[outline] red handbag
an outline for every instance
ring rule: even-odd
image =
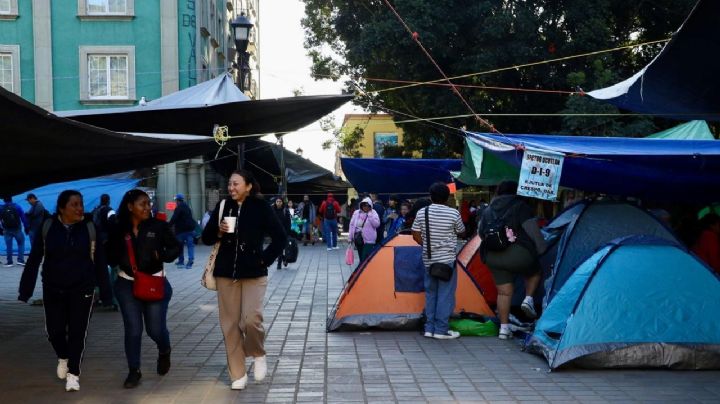
[[[161,276],[155,276],[139,271],[136,262],[135,252],[133,246],[131,237],[128,233],[125,237],[129,260],[131,265],[134,279],[133,286],[133,293],[134,297],[140,300],[149,302],[162,300],[164,297],[165,283],[164,268]]]

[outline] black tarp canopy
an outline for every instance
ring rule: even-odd
[[[313,200],[322,200],[329,191],[333,193],[342,201],[344,196],[352,185],[342,180],[330,171],[291,151],[284,149],[284,157],[287,177],[288,197],[298,202],[304,194],[310,195]],[[262,193],[269,196],[278,195],[281,169],[281,157],[282,149],[279,145],[261,140],[251,140],[245,142],[245,167],[254,173],[260,184]],[[219,157],[211,163],[214,169],[227,177],[236,167],[237,163],[236,156],[233,151],[225,149],[219,153]]]
[[[188,134],[212,136],[214,125],[228,126],[228,131],[231,136],[265,135],[271,133],[278,133],[294,131],[316,121],[353,98],[352,95],[305,96],[260,100],[249,100],[232,82],[228,74],[149,102],[145,105],[123,108],[90,109],[58,112],[59,116],[111,130],[125,132],[142,132]]]
[[[129,128],[140,115],[147,126],[135,126],[137,130],[114,131],[58,116],[32,104],[0,87],[0,140],[4,146],[0,150],[0,159],[3,165],[0,171],[0,194],[13,195],[50,183],[93,177],[162,164],[192,157],[216,152],[219,146],[211,137],[190,135],[187,129],[178,126],[179,121],[204,127],[202,134],[210,135],[212,131],[209,108],[218,108],[224,112],[215,123],[236,125],[220,118],[247,115],[236,122],[244,122],[248,125],[230,134],[234,135],[258,131],[275,132],[298,129],[328,113],[349,100],[348,96],[297,97],[285,100],[245,101],[221,104],[206,107],[165,109],[155,110],[159,115],[143,115],[152,111],[131,112],[87,116],[107,116],[113,122],[127,122]],[[227,142],[226,147],[232,148],[245,139],[233,138]],[[198,122],[182,120],[191,116]],[[242,106],[250,103],[255,106],[248,108]],[[162,133],[146,133],[161,129]],[[170,131],[175,125],[179,131]],[[247,122],[259,122],[255,126]],[[268,107],[258,109],[262,104]],[[166,124],[157,124],[160,120]]]

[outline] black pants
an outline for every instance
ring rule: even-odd
[[[46,328],[48,339],[52,345],[59,359],[68,359],[69,374],[80,375],[80,365],[85,347],[85,341],[94,299],[94,290],[90,289],[86,291],[63,291],[45,287],[43,287],[43,302],[45,313]]]

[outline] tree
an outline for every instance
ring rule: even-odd
[[[669,37],[688,14],[695,0],[658,0],[633,2],[615,0],[389,0],[448,76],[480,72],[537,61],[557,58]],[[382,91],[399,84],[377,81],[381,79],[420,81],[436,80],[441,76],[382,0],[305,0],[306,15],[302,22],[306,32],[305,45],[313,60],[312,73],[316,78],[352,77],[365,96],[357,102],[372,110],[390,110],[399,121],[409,117],[428,117],[467,115],[469,111],[449,88],[444,86],[418,86],[392,91]],[[473,76],[454,81],[458,84],[474,86],[574,91],[578,85],[589,91],[603,81],[627,78],[657,55],[661,45],[610,53]],[[607,108],[591,101],[587,97],[463,87],[458,90],[479,114],[584,112]],[[490,116],[489,120],[503,133],[556,133],[560,131],[595,134],[622,134],[634,128],[652,127],[653,122],[631,118],[569,119],[554,116],[525,118]],[[459,117],[438,122],[449,127],[423,122],[400,123],[405,133],[404,154],[418,151],[438,157],[462,153],[462,138],[454,128],[465,127],[471,130],[489,130],[471,117]]]

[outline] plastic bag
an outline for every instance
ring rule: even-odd
[[[353,265],[354,261],[354,251],[353,253],[352,245],[348,245],[348,247],[346,250],[345,259],[345,263],[348,265]]]
[[[449,326],[451,330],[458,331],[463,336],[497,336],[499,331],[498,327],[494,322],[489,320],[484,322],[468,319],[449,319]]]

